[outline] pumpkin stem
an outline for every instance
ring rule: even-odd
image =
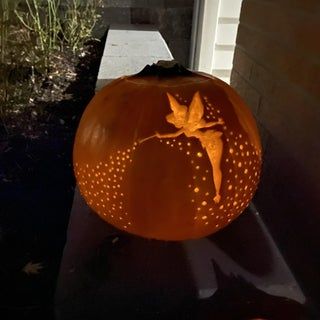
[[[180,63],[176,60],[159,60],[158,62],[151,65],[148,65],[143,68],[136,76],[171,76],[186,75],[190,75],[193,73],[187,69]]]

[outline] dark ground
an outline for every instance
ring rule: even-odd
[[[53,319],[53,299],[62,251],[65,243],[66,232],[74,191],[75,182],[72,167],[72,150],[74,135],[83,110],[94,94],[96,79],[104,44],[104,38],[101,42],[91,41],[86,48],[86,53],[78,59],[76,67],[71,65],[77,60],[67,57],[57,61],[57,65],[74,71],[73,76],[44,80],[37,100],[34,105],[18,113],[7,114],[0,124],[0,255],[0,319]],[[28,268],[27,263],[40,263],[39,268]]]

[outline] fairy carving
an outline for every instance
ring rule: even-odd
[[[222,174],[220,166],[223,149],[223,143],[221,138],[222,132],[211,129],[209,130],[201,131],[201,129],[211,128],[225,123],[221,117],[215,122],[207,122],[203,119],[204,113],[204,107],[199,92],[196,92],[189,107],[181,104],[171,95],[167,92],[170,107],[173,112],[167,115],[166,118],[167,122],[173,125],[180,130],[174,133],[161,134],[156,131],[156,134],[141,140],[140,139],[140,144],[150,139],[155,138],[164,139],[175,138],[183,134],[188,138],[192,137],[196,138],[200,141],[202,148],[206,151],[212,167],[213,181],[216,193],[215,192],[214,202],[218,204],[221,198],[220,191],[222,179]]]

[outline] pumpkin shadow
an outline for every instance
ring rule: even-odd
[[[56,302],[58,313],[72,315],[72,318],[85,318],[104,319],[106,315],[118,318],[130,317],[136,319],[182,319],[188,319],[189,314],[194,311],[196,300],[196,290],[193,286],[193,279],[182,248],[180,242],[169,242],[145,239],[116,230],[102,220],[89,210],[85,208],[90,216],[89,225],[81,230],[75,227],[73,219],[72,232],[80,232],[79,243],[73,242],[67,246],[61,270]],[[79,244],[84,242],[93,235],[90,231],[94,225],[99,226],[100,230],[85,250]],[[84,220],[83,209],[81,213],[76,220]],[[70,275],[70,267],[74,265],[76,266]]]
[[[267,319],[279,320],[282,319],[303,320],[312,319],[306,310],[305,306],[293,300],[286,298],[268,294],[258,289],[252,284],[239,276],[225,274],[216,263],[212,259],[212,265],[216,275],[218,289],[214,295],[208,299],[200,300],[197,308],[198,312],[195,319],[199,319],[204,320],[209,319],[230,320]]]
[[[256,204],[264,218],[265,222],[276,240],[288,263],[294,272],[297,279],[307,295],[313,299],[314,307],[319,309],[320,302],[319,267],[320,269],[319,251],[320,239],[318,235],[320,226],[319,203],[320,184],[319,183],[319,168],[310,165],[319,149],[312,150],[304,155],[300,155],[297,148],[294,154],[284,143],[279,141],[279,137],[275,136],[270,132],[264,129],[266,137],[267,135],[265,158],[261,180],[260,187],[257,191],[255,199]],[[314,143],[319,143],[315,137]],[[301,158],[306,160],[302,162]]]
[[[272,253],[272,249],[270,245],[270,241],[266,238],[265,230],[263,230],[253,212],[248,207],[239,217],[228,226],[222,230],[206,238],[217,246],[237,264],[250,273],[261,276],[271,273],[274,260]]]

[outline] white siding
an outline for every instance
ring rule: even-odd
[[[217,50],[219,51],[215,51],[214,60],[214,69],[219,70],[231,70],[232,68],[233,51],[225,50]]]
[[[190,66],[195,69],[203,72],[210,73],[228,83],[230,83],[230,78],[232,67],[233,58],[242,0],[195,0],[195,13],[193,21],[193,33],[194,37],[192,41],[193,50],[191,55]]]
[[[240,14],[242,0],[220,0],[220,11],[219,16],[222,17],[239,18]]]
[[[239,19],[242,1],[243,0],[220,0],[218,15],[217,20],[218,21],[217,26],[214,46],[213,61],[213,65],[212,74],[218,77],[228,83],[230,82],[230,77],[232,66],[233,57]]]
[[[234,45],[236,40],[237,30],[238,24],[227,24],[219,23],[217,28],[216,43],[216,44],[223,45]]]

